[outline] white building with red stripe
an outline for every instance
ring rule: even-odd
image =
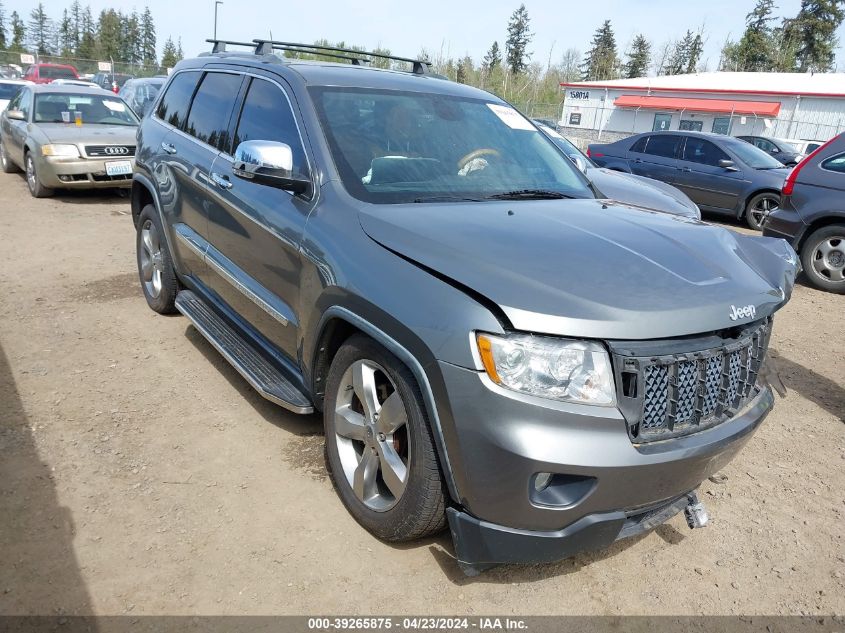
[[[796,140],[825,141],[845,130],[845,73],[778,73],[710,72],[684,75],[561,84],[564,98],[560,127],[562,132],[575,139],[611,141],[638,133],[656,130],[691,130],[734,135],[754,135]]]

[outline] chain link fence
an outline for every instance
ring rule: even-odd
[[[167,68],[156,65],[148,65],[119,62],[112,63],[108,60],[96,60],[71,57],[44,55],[33,55],[16,51],[0,50],[0,65],[18,66],[23,73],[32,62],[28,61],[24,63],[22,59],[31,59],[36,63],[49,63],[69,65],[75,67],[80,75],[93,75],[99,72],[110,72],[131,75],[137,77],[148,77],[167,74]],[[110,68],[103,70],[100,65],[111,64]]]

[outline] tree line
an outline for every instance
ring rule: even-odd
[[[157,53],[157,36],[154,19],[148,6],[141,13],[134,9],[130,12],[112,9],[103,9],[95,19],[89,4],[83,7],[79,0],[75,0],[56,18],[50,17],[41,1],[31,11],[26,21],[16,10],[7,15],[2,0],[0,0],[0,50],[44,56],[58,56],[68,58],[109,61],[134,65],[171,67],[184,57],[180,38],[175,44],[169,36],[164,45],[160,62]]]

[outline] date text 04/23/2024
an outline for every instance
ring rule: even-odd
[[[406,617],[402,618],[378,617],[316,617],[308,619],[308,628],[312,631],[347,630],[430,630],[434,631],[467,630],[504,631],[524,630],[528,628],[526,622],[522,619],[490,617],[467,618],[463,617],[454,618],[444,617]]]

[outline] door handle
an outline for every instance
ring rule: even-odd
[[[177,153],[176,147],[172,144],[163,142],[161,144],[161,148],[166,154],[173,155]]]
[[[684,172],[690,172],[691,174],[691,168],[687,168],[686,167],[682,168],[677,168],[681,171]]]
[[[640,159],[635,159],[634,162],[638,164],[644,162]]]
[[[232,188],[233,184],[228,177],[212,172],[210,175],[211,180],[219,187],[224,190],[228,190]]]

